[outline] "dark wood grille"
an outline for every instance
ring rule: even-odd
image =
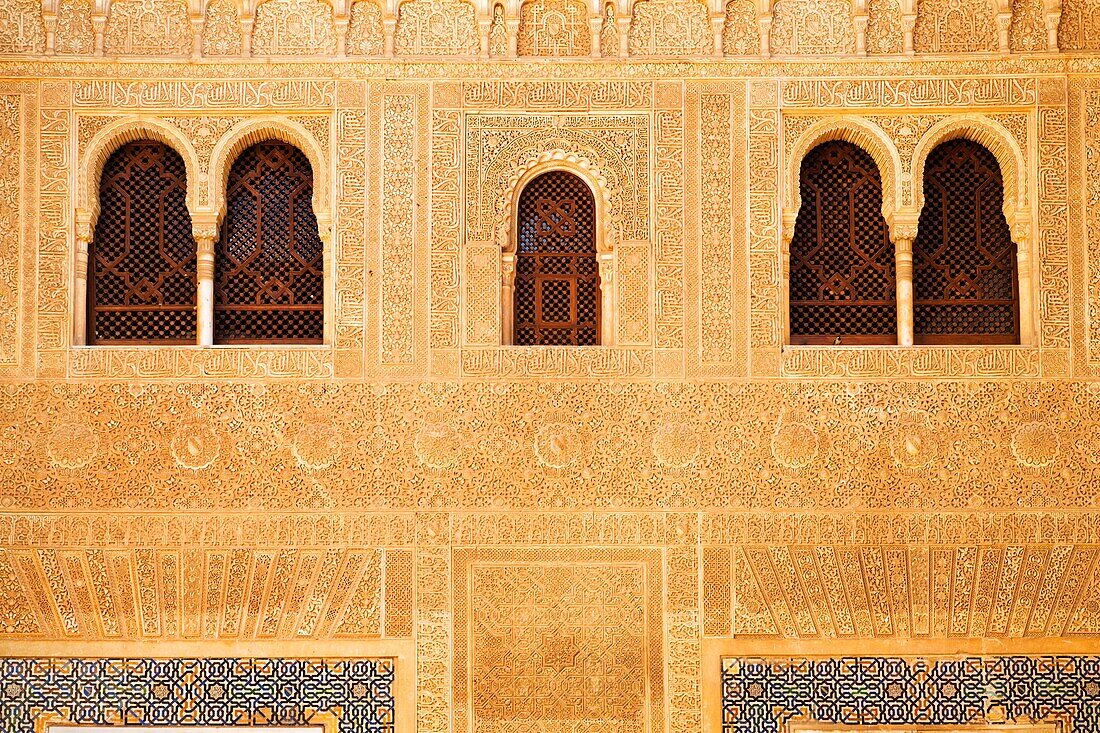
[[[790,329],[792,343],[835,343],[839,336],[842,343],[896,343],[896,298],[893,249],[882,213],[882,188],[879,170],[870,155],[854,144],[843,141],[829,141],[813,149],[802,162],[800,176],[801,203],[790,248]]]
[[[313,173],[306,155],[291,145],[269,140],[247,148],[234,163],[229,174],[227,189],[227,211],[216,250],[215,339],[220,343],[321,343],[323,339],[323,247],[312,205]]]
[[[108,158],[100,178],[100,209],[90,249],[90,276],[88,280],[88,343],[132,344],[153,341],[168,343],[194,343],[196,332],[196,248],[190,215],[186,205],[186,170],[181,156],[166,145],[148,140],[124,145]]]
[[[553,171],[534,178],[525,188],[520,196],[515,294],[514,344],[523,345],[595,345],[599,343],[600,289],[595,233],[595,204],[591,190],[579,177],[564,171]]]
[[[992,153],[978,143],[960,138],[941,144],[932,151],[926,163],[924,178],[925,203],[920,215],[918,235],[914,243],[914,336],[917,343],[1018,343],[1019,321],[1016,251],[1003,210],[1003,184],[999,165]]]

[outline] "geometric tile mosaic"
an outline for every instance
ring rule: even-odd
[[[0,658],[0,728],[6,733],[33,733],[36,719],[45,714],[54,714],[76,725],[231,725],[235,726],[302,725],[310,723],[317,713],[332,712],[339,718],[339,733],[394,733],[394,662],[390,659],[331,660],[321,659],[43,659]]]
[[[1100,730],[1100,657],[1005,657],[991,658],[919,659],[874,657],[826,659],[724,659],[722,666],[723,700],[722,733],[775,733],[795,719],[846,725],[963,725],[1004,720],[1022,722],[1053,721],[1065,722],[1065,732],[1096,733]]]

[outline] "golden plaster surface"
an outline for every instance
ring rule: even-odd
[[[7,654],[374,653],[403,649],[402,673],[415,677],[399,701],[422,729],[658,731],[699,729],[723,654],[1094,652],[1100,635],[1100,268],[1100,61],[1088,53],[1087,0],[1074,3],[1053,36],[1073,53],[1048,53],[1046,18],[1007,18],[1004,36],[975,38],[918,18],[917,56],[903,55],[906,23],[869,2],[871,17],[846,18],[834,2],[816,2],[824,36],[800,35],[797,4],[769,5],[770,38],[752,8],[647,0],[643,11],[570,24],[594,38],[557,39],[542,14],[555,3],[503,8],[490,59],[489,14],[456,0],[350,10],[318,0],[268,0],[243,32],[233,3],[208,3],[205,15],[179,0],[143,39],[131,33],[140,7],[118,14],[97,39],[100,16],[66,0],[38,26],[32,2],[0,17],[0,209],[0,650]],[[94,196],[94,164],[117,130],[158,130],[185,149],[194,215],[217,218],[219,172],[242,131],[298,136],[318,167],[329,257],[325,346],[304,348],[89,348],[74,345],[74,263],[80,216]],[[1016,241],[1029,260],[1032,337],[1019,348],[785,347],[782,246],[797,159],[814,140],[864,134],[892,189],[896,228],[918,207],[922,157],[943,134],[986,139],[1003,162]],[[502,346],[501,259],[510,185],[550,150],[584,163],[604,189],[608,253],[614,255],[613,348],[527,349]],[[515,39],[521,54],[574,54],[551,64],[509,60]],[[424,27],[433,12],[449,22]]]

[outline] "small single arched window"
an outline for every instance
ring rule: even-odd
[[[837,140],[823,143],[810,151],[802,161],[800,173],[801,202],[790,247],[789,309],[791,342],[797,344],[896,344],[897,315],[893,248],[882,212],[882,185],[877,165],[866,151],[852,143]]]
[[[186,171],[184,161],[176,151],[163,143],[146,140],[124,144],[109,157],[100,176],[99,212],[90,249],[90,276],[88,280],[87,340],[88,344],[193,343],[196,336],[196,245],[186,201]]]
[[[220,343],[321,343],[323,339],[323,247],[313,206],[313,172],[307,157],[293,145],[268,140],[245,149],[232,165],[227,182],[227,208],[216,249],[215,340]]]
[[[918,233],[913,245],[914,273],[914,332],[916,344],[1006,344],[1019,342],[1019,310],[1016,251],[1003,210],[1003,183],[1000,167],[994,155],[982,145],[964,138],[944,142],[931,151],[926,162],[923,181],[925,203],[919,217]]]
[[[596,241],[595,201],[591,189],[580,177],[565,171],[551,171],[533,178],[524,188],[519,199],[517,252],[514,298],[514,343],[518,345],[596,345],[600,343],[600,283]]]

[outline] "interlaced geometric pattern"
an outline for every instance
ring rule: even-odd
[[[392,659],[273,659],[251,658],[158,659],[140,658],[52,659],[0,658],[0,730],[11,733],[36,730],[35,720],[48,714],[80,726],[142,725],[147,726],[306,726],[319,711],[337,714],[339,733],[393,733],[395,708],[393,689],[395,670]]]
[[[323,248],[312,206],[313,182],[312,167],[304,154],[293,146],[269,140],[249,147],[237,158],[230,171],[227,189],[227,211],[216,250],[215,337],[219,343],[321,343],[323,339]]]
[[[515,345],[595,345],[599,343],[600,303],[600,287],[595,235],[595,206],[592,192],[579,177],[564,171],[552,171],[536,177],[524,189],[520,198],[515,294]]]
[[[1073,656],[1007,657],[933,659],[861,657],[830,659],[724,659],[722,663],[722,733],[775,733],[786,729],[788,720],[811,720],[826,724],[881,726],[943,726],[944,730],[966,730],[966,726],[985,721],[995,710],[1017,724],[1029,719],[1065,723],[1056,729],[1081,733],[1100,733],[1100,657]]]
[[[194,343],[196,332],[196,248],[190,215],[186,205],[186,170],[182,157],[168,146],[157,142],[144,141],[125,144],[109,157],[100,180],[100,209],[90,253],[91,276],[88,282],[88,342],[123,344],[156,341],[163,343]]]
[[[896,304],[893,248],[882,212],[882,188],[879,171],[871,156],[853,143],[832,140],[813,149],[802,162],[800,177],[801,204],[790,249],[790,326],[792,343],[834,343],[839,336],[842,343],[896,343]]]
[[[915,336],[919,343],[963,344],[972,343],[1019,343],[1019,318],[1016,251],[1003,210],[1003,187],[1000,166],[991,152],[979,144],[962,138],[938,145],[929,156],[924,173],[925,204],[920,214],[918,235],[914,243],[914,302]]]

